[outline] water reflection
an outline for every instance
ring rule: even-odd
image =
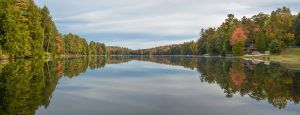
[[[298,104],[300,100],[300,76],[299,72],[287,69],[287,68],[277,63],[263,64],[265,63],[255,63],[241,59],[217,58],[205,58],[183,57],[171,56],[167,57],[155,56],[115,56],[113,57],[88,57],[64,59],[59,59],[50,61],[40,60],[16,60],[8,62],[4,61],[0,61],[0,114],[35,114],[36,110],[41,106],[47,108],[51,100],[52,95],[60,79],[64,77],[71,78],[79,76],[88,70],[95,71],[98,69],[104,68],[107,64],[120,64],[129,62],[133,60],[151,62],[175,66],[179,66],[193,70],[198,70],[200,81],[205,83],[216,84],[224,90],[224,96],[230,98],[237,94],[243,96],[248,96],[259,101],[266,100],[276,108],[281,109],[286,107],[289,102]]]
[[[215,83],[219,85],[223,89],[226,96],[230,98],[235,94],[239,94],[243,96],[247,95],[256,100],[266,100],[275,107],[280,109],[285,107],[289,101],[298,104],[300,100],[300,78],[299,74],[280,65],[276,63],[272,63],[268,65],[261,63],[253,63],[239,59],[222,59],[206,58],[199,62],[200,66],[197,67],[198,71],[202,73],[200,78],[202,82]]]
[[[29,115],[35,113],[39,106],[43,106],[47,108],[48,104],[49,106],[51,96],[56,87],[57,83],[59,79],[56,75],[57,70],[55,69],[56,67],[55,63],[50,62],[45,65],[43,61],[35,60],[30,61],[18,60],[19,61],[14,61],[7,63],[1,65],[0,76],[0,114],[4,115],[7,114],[11,115],[24,114]]]

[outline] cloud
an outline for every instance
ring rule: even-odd
[[[122,45],[126,42],[129,48],[143,48],[172,43],[179,41],[186,41],[198,38],[198,34],[201,28],[214,27],[218,26],[226,17],[227,13],[234,13],[239,19],[243,16],[251,16],[260,12],[264,12],[268,13],[279,7],[286,6],[291,8],[295,12],[299,12],[300,8],[299,9],[300,2],[295,0],[253,0],[249,1],[231,0],[212,0],[208,1],[196,0],[132,0],[120,0],[116,1],[106,0],[72,0],[72,2],[67,0],[35,0],[39,6],[46,5],[48,6],[56,23],[59,30],[63,33],[75,33],[85,37],[89,40],[102,41],[108,44],[118,45]],[[136,37],[137,36],[143,40],[143,45],[139,44],[132,44],[136,42]],[[170,38],[171,35],[174,39]],[[163,38],[167,36],[169,38]],[[115,41],[117,39],[120,41]]]

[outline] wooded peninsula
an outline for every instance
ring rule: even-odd
[[[63,35],[58,31],[49,11],[46,6],[40,8],[35,4],[33,0],[0,0],[0,59],[23,58],[38,58],[61,57],[73,56],[92,55],[206,55],[229,56],[241,56],[246,54],[250,54],[254,51],[263,52],[261,53],[269,52],[272,54],[280,54],[284,49],[294,47],[300,47],[300,13],[293,15],[290,9],[286,7],[279,8],[271,12],[271,14],[259,13],[251,17],[242,17],[241,19],[237,19],[233,14],[228,14],[224,22],[218,27],[214,27],[202,29],[200,33],[200,38],[196,41],[192,41],[181,44],[177,44],[169,45],[146,49],[132,50],[128,48],[107,46],[103,43],[91,41],[89,42],[84,38],[72,33]]]

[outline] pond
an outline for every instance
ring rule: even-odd
[[[68,59],[59,59],[47,61],[43,60],[26,60],[0,61],[0,114],[49,115],[159,115],[254,115],[296,115],[300,114],[299,104],[300,98],[300,72],[294,69],[290,69],[286,66],[277,63],[261,62],[236,58],[206,57],[160,56],[113,56],[111,57],[87,57]]]

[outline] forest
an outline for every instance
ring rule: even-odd
[[[32,58],[37,57],[37,58],[61,56],[64,55],[106,55],[105,45],[102,43],[92,41],[88,44],[87,40],[77,35],[71,33],[63,35],[59,32],[52,18],[48,8],[45,6],[40,8],[35,4],[33,0],[0,0],[0,59],[15,58]]]
[[[293,46],[300,46],[300,12],[296,15],[292,14],[290,9],[286,7],[283,7],[271,12],[271,14],[259,13],[251,17],[245,17],[245,16],[240,19],[235,18],[234,14],[228,14],[224,22],[218,27],[212,27],[200,30],[200,38],[196,41],[186,42],[182,44],[168,45],[154,48],[125,51],[132,55],[202,55],[206,54],[213,55],[220,55],[224,56],[229,55],[241,56],[242,55],[251,53],[251,50],[247,52],[247,49],[255,49],[263,53],[267,50],[273,54],[278,54],[284,49]]]
[[[176,44],[157,47],[153,48],[133,50],[123,47],[112,46],[106,47],[104,43],[91,41],[89,42],[84,38],[72,33],[69,33],[64,35],[59,32],[52,18],[48,8],[45,6],[41,8],[36,5],[33,0],[0,0],[0,59],[17,58],[42,58],[70,56],[93,55],[206,55],[204,54],[223,56],[232,55],[239,56],[250,53],[252,52],[246,49],[253,48],[263,53],[267,51],[271,52],[273,54],[278,54],[284,49],[293,46],[300,46],[300,13],[293,15],[290,9],[286,7],[279,8],[271,12],[271,14],[259,13],[251,17],[243,17],[240,19],[235,18],[234,14],[228,14],[224,22],[218,27],[212,27],[200,30],[200,39],[180,44]]]
[[[261,52],[269,51],[274,54],[278,54],[285,48],[291,46],[295,46],[300,45],[300,13],[297,15],[292,15],[290,9],[285,7],[283,7],[273,11],[269,14],[260,13],[249,18],[245,17],[239,20],[235,18],[233,14],[229,14],[227,19],[217,28],[202,29],[200,33],[201,38],[197,41],[198,45],[198,50],[199,54],[223,55],[230,54],[239,55],[243,55],[247,53],[252,53],[247,51],[244,49],[251,48],[255,48]]]

